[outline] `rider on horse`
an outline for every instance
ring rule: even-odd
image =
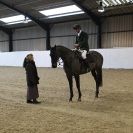
[[[77,50],[81,52],[81,55],[84,60],[85,63],[89,69],[91,68],[90,64],[92,61],[91,56],[89,60],[87,59],[86,55],[89,50],[88,39],[88,34],[85,32],[81,30],[81,26],[77,24],[76,23],[73,27],[73,28],[76,32],[77,33],[76,40],[75,45],[74,43],[75,49],[76,50]]]

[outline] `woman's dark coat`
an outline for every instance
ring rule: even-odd
[[[34,61],[27,61],[27,62],[25,66],[27,81],[27,85],[31,87],[33,86],[37,86],[35,85],[39,84],[39,79],[36,66]]]

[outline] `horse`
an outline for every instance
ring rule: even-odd
[[[93,60],[93,64],[90,70],[88,70],[87,65],[85,65],[84,61],[79,58],[79,56],[77,56],[76,52],[63,46],[56,46],[52,47],[51,46],[50,53],[52,68],[56,68],[58,63],[58,60],[61,58],[63,62],[63,67],[66,74],[67,79],[68,79],[70,91],[70,96],[69,101],[72,101],[73,95],[73,77],[74,77],[76,82],[76,86],[78,90],[78,101],[81,101],[81,97],[80,82],[80,75],[83,74],[87,73],[91,71],[91,73],[94,78],[96,84],[96,88],[95,97],[98,98],[99,91],[99,87],[102,86],[102,73],[103,57],[99,52],[95,51],[89,51],[89,54],[86,55],[88,60],[91,58]]]

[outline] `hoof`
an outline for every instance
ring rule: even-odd
[[[79,97],[78,102],[81,102],[81,98],[80,99]]]
[[[69,99],[69,102],[72,102],[72,99]]]
[[[95,98],[98,98],[98,95],[96,95]]]

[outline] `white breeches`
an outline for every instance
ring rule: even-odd
[[[82,54],[81,55],[83,59],[84,59],[88,58],[86,57],[87,51],[85,50],[80,50]]]
[[[86,57],[87,51],[85,50],[83,50],[75,48],[71,50],[73,51],[77,50],[82,53],[81,54],[81,55],[83,59],[84,59],[88,58]]]

